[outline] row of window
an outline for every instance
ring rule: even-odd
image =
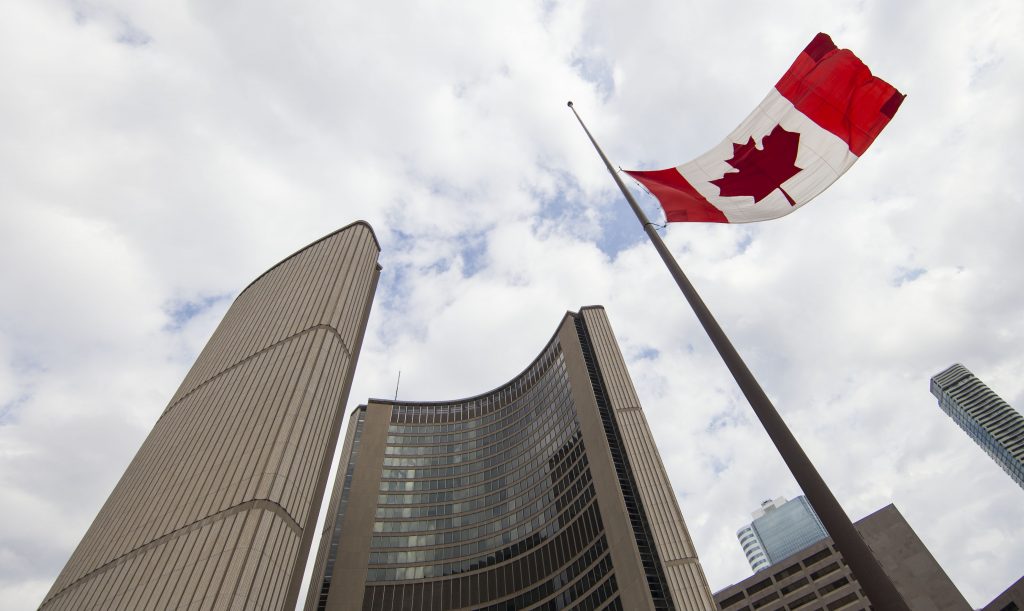
[[[547,460],[538,464],[538,459],[544,459],[546,453],[542,453],[532,462],[522,466],[512,475],[461,488],[455,488],[453,484],[465,482],[452,481],[453,489],[441,489],[435,492],[427,492],[403,494],[378,494],[378,505],[414,505],[448,503],[459,505],[458,501],[463,501],[501,490],[507,491],[510,496],[517,496],[520,490],[531,487],[538,482],[549,481],[548,472],[550,468]],[[566,431],[550,431],[539,443],[539,448],[550,448],[556,450],[566,445],[558,443],[564,435]],[[453,509],[453,513],[459,513],[459,509]]]
[[[540,412],[538,421],[531,424],[519,439],[517,444],[507,447],[490,446],[492,451],[479,450],[470,453],[482,453],[486,458],[473,464],[466,454],[458,454],[454,456],[457,462],[468,466],[466,471],[476,471],[508,463],[513,457],[528,451],[543,443],[544,437],[558,433],[560,429],[575,423],[575,405],[569,400],[562,403],[547,405]],[[415,459],[400,459],[394,456],[384,456],[384,467],[401,462],[440,463],[453,459],[453,456],[432,456]]]
[[[393,609],[415,609],[419,611],[434,611],[471,606],[479,597],[472,595],[473,589],[481,580],[471,584],[467,578],[403,584],[369,586],[365,589],[362,607],[363,611],[389,611]],[[596,587],[582,602],[560,593],[556,596],[546,595],[540,587],[484,607],[477,607],[484,611],[509,611],[528,608],[546,611],[559,611],[571,605],[579,611],[593,611],[601,607],[610,599],[611,603],[604,607],[604,611],[623,611],[617,595],[617,585],[613,576]],[[589,582],[595,582],[595,577],[584,577]],[[498,591],[497,582],[492,589]],[[483,600],[476,605],[487,603]]]
[[[491,507],[478,512],[428,520],[405,521],[379,520],[374,523],[374,532],[411,532],[424,531],[428,532],[463,527],[479,523],[514,510],[518,507],[533,505],[533,501],[539,498],[547,498],[549,491],[542,483],[536,487],[514,495],[504,507]],[[572,465],[585,451],[580,441],[571,446],[572,451],[564,456],[561,462],[556,465],[556,471],[560,471],[563,464]],[[558,480],[553,489],[557,495],[564,486],[561,480]],[[391,511],[395,508],[385,509],[378,508],[378,516],[385,511]],[[582,463],[586,466],[586,457],[582,456]],[[423,510],[419,507],[407,509]],[[513,486],[517,492],[519,487]],[[453,505],[453,510],[457,507]]]
[[[388,482],[397,479],[420,479],[462,477],[461,478],[483,476],[476,481],[483,481],[508,472],[511,464],[523,464],[523,459],[514,459],[514,451],[507,451],[501,456],[491,456],[481,461],[416,469],[412,468],[383,468],[381,488],[392,485]],[[565,419],[567,414],[571,414],[575,419],[575,408],[571,400],[564,404],[555,406],[553,411],[544,415],[545,419],[552,422],[552,428],[558,428],[557,419]],[[528,441],[522,444],[522,453],[533,457],[539,453],[538,444]],[[406,459],[385,459],[385,467],[388,467],[388,463]],[[430,462],[441,462],[436,458],[431,458]]]
[[[520,467],[515,473],[511,472],[506,462],[490,469],[463,476],[443,478],[399,481],[393,480],[382,480],[379,485],[379,492],[406,492],[429,491],[460,488],[477,484],[490,480],[498,479],[516,481],[521,477],[520,473],[525,469],[532,469],[537,467],[537,457],[527,467]]]
[[[453,424],[441,425],[407,425],[389,424],[387,443],[419,445],[437,443],[448,443],[470,439],[475,439],[509,426],[515,421],[531,414],[530,410],[523,410],[524,405],[529,404],[529,397],[545,396],[555,391],[560,381],[566,378],[564,366],[550,370],[525,396],[524,400],[518,400],[498,410],[479,418]]]
[[[487,422],[494,412],[510,404],[536,385],[537,381],[555,365],[564,370],[564,358],[557,342],[553,342],[542,356],[525,372],[504,387],[480,397],[459,403],[447,404],[405,404],[397,403],[393,406],[391,421],[396,427],[394,433],[414,432],[398,428],[406,424],[416,424],[426,433],[426,426],[437,427],[428,432],[451,432],[457,430],[457,425],[463,425],[468,421],[480,421]]]
[[[596,588],[575,608],[579,610],[595,609],[602,603],[612,598],[617,592],[617,584],[614,574],[602,582],[603,575],[596,574],[597,568],[593,575],[589,573],[569,591],[555,598],[547,608],[560,609],[575,601],[577,597],[584,595],[590,588],[599,583],[600,587]],[[606,558],[607,567],[599,567],[610,571],[610,558]]]
[[[446,560],[484,555],[491,551],[519,540],[523,540],[534,534],[538,534],[543,538],[548,538],[557,532],[562,524],[568,521],[588,503],[594,498],[593,484],[589,484],[559,516],[556,506],[534,517],[528,521],[501,533],[489,537],[452,546],[400,551],[372,552],[369,557],[369,565],[433,563]]]
[[[546,539],[538,534],[496,552],[487,558],[469,565],[471,573],[433,583],[432,589],[441,584],[444,608],[467,607],[479,607],[491,601],[502,599],[522,590],[530,589],[519,608],[542,602],[544,597],[535,585],[553,581],[568,565],[591,547],[607,545],[603,540],[603,528],[596,505],[591,503],[572,522]],[[400,567],[387,569],[370,568],[367,582],[377,582],[382,580],[427,578],[430,570],[419,571],[420,567]],[[364,604],[367,599],[377,600],[388,595],[385,585],[375,585],[367,588]],[[457,575],[464,564],[443,565],[441,575]],[[376,607],[369,608],[396,608],[388,605]],[[422,605],[404,608],[428,608]]]
[[[775,571],[773,575],[769,575],[719,602],[720,608],[725,609],[735,608],[739,611],[750,607],[734,607],[749,598],[774,586],[774,590],[751,603],[756,608],[793,593],[808,585],[814,585],[818,580],[839,570],[842,562],[833,547],[827,546],[800,561]],[[805,604],[809,601],[817,599],[817,594],[812,590],[809,596],[802,596],[789,603],[788,608],[794,609]],[[821,596],[846,583],[845,576],[820,589]],[[807,576],[787,581],[804,570],[820,565]],[[835,558],[832,562],[823,562]]]
[[[388,482],[392,480],[406,480],[410,479],[421,480],[458,477],[463,478],[473,477],[476,482],[494,478],[509,472],[511,463],[522,464],[522,460],[513,460],[512,452],[508,452],[502,457],[490,457],[483,461],[435,467],[421,468],[405,468],[401,469],[385,468],[382,472],[382,487],[389,486]],[[524,453],[529,452],[531,456],[536,455],[535,447],[524,443]],[[565,409],[574,408],[570,403]],[[551,419],[559,414],[547,416]]]
[[[817,593],[813,590],[789,602],[785,608],[793,610],[806,606],[810,602],[827,596],[831,593],[851,583],[846,576],[820,587]],[[846,595],[817,608],[832,610],[839,609],[859,599],[857,592],[848,592]],[[751,608],[759,609],[781,599],[787,592],[772,591],[763,597],[751,603]]]
[[[607,561],[610,570],[610,556],[601,556],[607,549],[606,537],[602,536],[587,551],[562,571],[532,590],[521,594],[512,599],[495,604],[485,608],[491,610],[526,608],[530,600],[541,600],[558,592],[564,587],[572,583],[582,572],[587,571],[584,577],[592,572],[590,566],[599,560],[603,562]],[[561,596],[567,592],[563,592],[556,595],[557,601],[553,598],[547,602],[556,604],[558,609],[564,608],[577,597],[571,595],[565,599]]]
[[[487,428],[487,432],[472,431],[473,437],[446,438],[442,436],[432,435],[425,435],[417,437],[392,435],[387,438],[386,456],[418,456],[444,454],[467,453],[472,450],[485,448],[500,441],[521,436],[520,432],[529,428],[532,423],[543,418],[543,413],[535,406],[542,405],[563,405],[569,397],[569,390],[564,386],[547,392],[532,394],[520,402],[521,408],[515,415],[515,419],[504,420],[500,423]]]
[[[424,470],[403,470],[399,477],[408,479],[406,481],[396,481],[398,477],[391,479],[382,479],[378,489],[382,492],[414,492],[418,490],[440,490],[472,485],[492,479],[507,477],[515,479],[516,475],[511,473],[508,464],[504,463],[496,467],[470,474],[457,476],[453,474],[446,478],[443,473],[429,479],[424,475],[420,475],[421,479],[409,479]]]
[[[550,423],[545,421],[555,414],[548,413],[566,411],[574,407],[568,393],[561,395],[560,403],[538,403],[532,407],[537,413],[537,417],[522,431],[499,440],[489,446],[458,454],[432,454],[413,446],[390,447],[385,451],[384,467],[405,466],[435,466],[473,462],[503,453],[507,449],[519,446],[529,445],[529,438],[544,430],[546,425],[550,429]]]
[[[590,482],[589,470],[583,471],[585,465],[578,463],[583,476],[576,480],[577,473],[571,476],[574,482],[563,497],[558,497],[552,493],[549,497],[535,503],[531,503],[523,509],[505,515],[496,520],[471,528],[427,534],[417,534],[405,536],[384,536],[374,535],[371,544],[372,548],[404,548],[447,545],[474,540],[501,532],[528,521],[532,523],[539,512],[545,521],[552,519],[558,512],[561,506],[575,498]],[[489,517],[486,512],[478,515]]]
[[[511,496],[521,496],[528,487],[542,481],[546,473],[545,464],[554,456],[565,455],[564,450],[571,449],[571,444],[579,444],[578,424],[573,419],[559,434],[558,438],[548,444],[552,447],[537,444],[526,453],[511,460],[511,464],[517,467],[522,464],[524,469],[528,472],[532,463],[534,471],[524,479],[503,489],[499,489],[485,496],[456,503],[445,497],[448,493],[431,493],[424,495],[394,495],[396,503],[387,503],[386,497],[376,511],[376,517],[390,519],[430,517],[451,515],[461,512],[469,512],[493,505]],[[406,503],[405,496],[415,497],[420,503],[431,503],[425,506],[414,506],[411,498]],[[458,504],[459,511],[454,510]]]
[[[611,572],[611,559],[609,555],[605,555],[592,566],[588,566],[590,562],[582,563],[592,555],[588,552],[554,578],[527,592],[522,593],[514,598],[495,603],[478,611],[503,611],[507,609],[521,609],[530,604],[529,600],[540,600],[558,609],[563,609],[572,605],[584,594]],[[568,581],[561,581],[562,576],[570,577]]]

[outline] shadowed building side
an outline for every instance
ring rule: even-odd
[[[380,248],[369,225],[359,221],[300,250],[263,274],[237,297],[43,601],[42,610],[177,608],[226,609],[280,609],[294,606],[306,558],[380,270],[377,261]]]
[[[679,610],[715,608],[712,596],[680,509],[610,324],[603,308],[582,308],[575,324],[590,345],[596,363],[597,377],[606,390],[608,408],[602,407],[601,397],[597,397],[599,411],[610,423],[623,456],[621,464],[616,466],[622,493],[628,506],[632,505],[627,490],[632,489],[643,510],[630,512],[630,519],[638,542],[644,540],[636,523],[639,518],[648,522],[644,527],[655,545],[654,553],[658,555],[671,598]],[[648,565],[646,572],[648,582],[652,582],[652,572]],[[608,434],[612,452],[615,445]]]
[[[752,609],[781,610],[818,610],[869,611],[874,608],[863,592],[860,584],[830,538],[824,538],[784,558],[777,558],[772,566],[716,593],[715,598],[723,611],[748,611]],[[912,611],[970,611],[971,607],[896,507],[890,504],[856,522],[856,527]]]
[[[716,608],[603,308],[588,307],[566,315],[551,341],[527,370],[502,387],[476,397],[436,402],[373,400],[354,411],[340,458],[339,470],[309,588],[306,609],[384,611],[392,609],[556,609],[560,608],[712,610]]]

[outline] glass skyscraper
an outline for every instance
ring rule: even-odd
[[[931,378],[931,393],[938,399],[940,408],[948,415],[1009,474],[1017,484],[1024,488],[1024,418],[961,364],[955,364]]]
[[[526,370],[499,388],[475,397],[435,402],[372,400],[352,413],[306,604],[306,610],[576,609],[646,609],[711,610],[716,608],[603,307],[588,307],[566,315],[553,338]]]
[[[788,501],[783,497],[763,502],[760,509],[753,513],[754,521],[737,531],[737,537],[752,569],[756,572],[768,567],[813,543],[829,536],[806,498],[802,495]]]

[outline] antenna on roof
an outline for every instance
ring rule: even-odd
[[[401,377],[401,372],[399,369],[398,374],[398,378],[396,382],[395,394],[394,399],[397,402],[399,386]]]

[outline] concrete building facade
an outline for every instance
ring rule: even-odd
[[[41,609],[283,609],[295,606],[308,553],[379,273],[379,246],[369,225],[359,222],[348,226],[296,252],[259,277],[237,297],[43,601]]]
[[[1024,607],[1024,577],[1022,577],[1013,584],[984,607],[980,611],[1021,611]]]
[[[761,507],[752,514],[753,521],[737,531],[737,537],[751,567],[756,572],[764,569],[802,549],[829,536],[824,527],[805,496],[802,495],[788,501],[783,497],[762,502]]]
[[[930,386],[932,394],[939,400],[940,407],[1020,486],[1024,489],[1024,417],[1004,401],[961,364],[955,364],[932,377]]]
[[[830,538],[825,538],[775,563],[772,567],[718,592],[714,596],[722,611],[766,611],[821,610],[866,611],[872,608],[859,584]],[[971,607],[895,506],[890,504],[855,523],[857,529],[910,608],[915,611],[970,611]]]
[[[603,308],[588,307],[566,314],[550,342],[531,365],[504,386],[474,397],[438,402],[372,400],[352,412],[305,607],[314,610],[469,609],[653,609],[708,610],[716,608],[646,420]]]

